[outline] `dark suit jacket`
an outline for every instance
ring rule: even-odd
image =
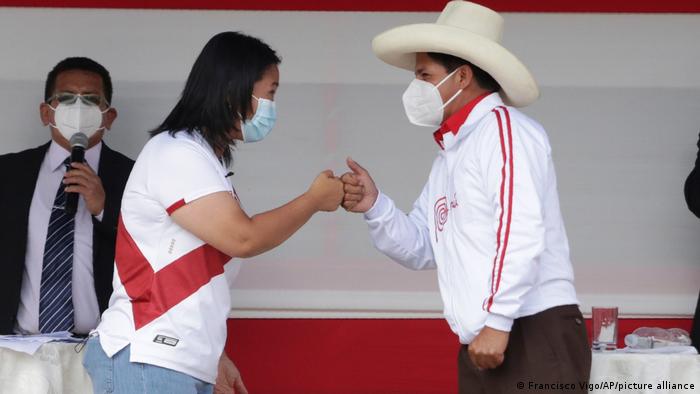
[[[700,218],[700,138],[698,144],[698,155],[696,160],[694,169],[691,172],[686,181],[684,190],[685,194],[685,198],[689,208],[694,214]],[[700,351],[700,295],[699,295],[694,318],[691,334],[691,338],[695,347]]]
[[[40,168],[50,143],[36,148],[0,156],[0,166],[3,170],[0,191],[0,207],[3,218],[0,222],[0,307],[0,334],[11,334],[14,329],[20,298],[27,242],[29,210]],[[94,283],[99,307],[101,312],[106,309],[112,290],[112,283],[117,225],[123,191],[134,162],[125,156],[109,148],[103,142],[98,170],[106,196],[102,222],[93,219],[93,265]]]
[[[696,159],[695,166],[688,177],[686,181],[684,190],[685,194],[685,198],[689,208],[696,216],[700,218],[700,138],[698,144],[698,155]]]

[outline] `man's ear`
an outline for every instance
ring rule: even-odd
[[[112,107],[110,107],[106,113],[104,115],[104,126],[107,130],[111,129],[112,124],[117,117],[118,113],[116,109]]]
[[[458,82],[460,89],[464,89],[472,83],[473,79],[473,72],[471,68],[467,65],[462,65],[459,69],[457,73],[459,75]]]
[[[51,114],[53,111],[50,106],[46,103],[42,102],[39,107],[40,118],[44,126],[48,126],[51,122]]]

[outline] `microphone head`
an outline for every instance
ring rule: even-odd
[[[82,147],[82,148],[86,149],[88,144],[88,138],[85,134],[81,132],[77,132],[70,137],[70,142],[69,140],[70,145],[72,148],[78,146]]]

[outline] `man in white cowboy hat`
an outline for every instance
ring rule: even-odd
[[[500,43],[504,19],[489,8],[465,1],[453,1],[447,4],[436,23],[401,26],[378,35],[373,42],[373,51],[385,63],[414,72],[416,77],[402,96],[406,114],[411,123],[432,128],[440,150],[425,186],[409,215],[400,212],[389,197],[379,192],[368,171],[348,158],[351,171],[343,175],[346,193],[343,205],[348,211],[363,212],[376,247],[390,258],[411,269],[437,268],[445,318],[462,343],[458,359],[459,393],[585,392],[592,358],[574,287],[568,243],[560,211],[550,145],[543,127],[513,107],[523,107],[535,101],[540,93],[528,69]]]

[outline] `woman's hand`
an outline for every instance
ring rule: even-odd
[[[343,183],[335,177],[332,171],[327,170],[318,175],[310,187],[307,194],[314,202],[318,210],[321,211],[331,212],[337,210],[341,203],[344,196]]]

